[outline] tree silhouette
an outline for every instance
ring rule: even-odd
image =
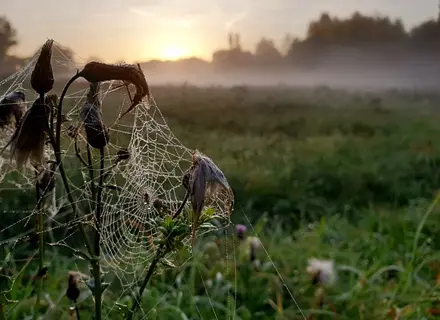
[[[257,61],[257,63],[268,65],[269,64],[277,64],[282,61],[282,56],[272,40],[264,38],[263,38],[257,43],[256,47],[255,54]]]
[[[14,29],[9,21],[5,16],[0,16],[0,65],[2,65],[4,61],[9,49],[17,44],[17,31]]]

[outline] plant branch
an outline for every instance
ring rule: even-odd
[[[41,205],[43,199],[46,195],[41,195],[37,179],[38,175],[38,172],[35,172],[35,184],[37,204],[37,231],[39,239],[39,264],[38,275],[43,268],[44,260],[44,222]],[[37,319],[40,302],[42,289],[43,285],[43,276],[39,276],[36,282],[37,289],[36,287],[36,300],[35,307],[33,315],[33,319],[35,320]],[[40,101],[43,105],[44,109],[46,107],[44,103],[44,93],[40,93]],[[49,126],[47,129],[49,130]]]
[[[44,258],[44,226],[43,215],[41,209],[40,197],[43,198],[40,193],[39,187],[36,182],[36,195],[38,203],[37,210],[37,230],[39,237],[39,264],[38,275],[43,268]],[[36,299],[35,308],[33,316],[33,320],[37,319],[38,311],[40,303],[42,287],[43,283],[43,277],[38,277],[36,284],[37,288],[36,289],[37,294]]]
[[[146,288],[148,283],[156,268],[157,263],[161,260],[166,253],[166,250],[164,250],[164,245],[160,245],[162,246],[159,246],[153,259],[150,265],[146,275],[140,288],[138,294],[137,294],[133,305],[129,312],[127,313],[126,320],[131,320],[133,317],[135,313],[140,306],[143,293]]]
[[[95,240],[95,258],[93,261],[93,265],[95,285],[95,320],[101,320],[102,300],[102,286],[101,282],[100,261],[100,242],[101,222],[102,200],[102,193],[103,189],[102,187],[104,180],[105,151],[104,148],[100,148],[100,162],[99,181],[99,185],[97,193],[97,204],[95,212],[96,227]],[[93,179],[92,182],[93,185]]]
[[[70,85],[79,77],[79,73],[78,73],[70,79],[64,88],[58,104],[57,113],[56,134],[53,138],[53,133],[49,132],[51,139],[52,144],[55,152],[55,156],[57,164],[67,195],[70,204],[72,208],[74,215],[75,220],[78,213],[76,205],[73,198],[64,168],[63,163],[61,157],[61,133],[62,111],[64,98]],[[82,224],[78,222],[78,226],[86,247],[90,255],[92,255],[93,251],[88,239],[87,234]]]

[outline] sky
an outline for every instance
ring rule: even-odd
[[[19,43],[10,53],[22,56],[31,55],[50,37],[62,45],[70,47],[81,58],[87,60],[91,57],[97,57],[106,62],[124,61],[128,62],[143,61],[151,59],[175,59],[181,57],[195,56],[206,59],[210,59],[214,50],[227,47],[227,32],[240,32],[243,48],[253,50],[257,41],[263,36],[272,39],[281,47],[284,36],[288,33],[294,36],[304,36],[309,21],[316,18],[324,11],[340,17],[346,17],[356,11],[367,14],[380,14],[402,19],[406,26],[410,27],[424,20],[437,17],[439,0],[249,0],[63,0],[0,0],[0,15],[5,15],[17,30]]]

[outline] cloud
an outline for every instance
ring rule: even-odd
[[[249,12],[246,10],[235,15],[229,20],[227,21],[225,25],[228,30],[232,29],[234,27],[240,22],[244,20],[248,15]]]

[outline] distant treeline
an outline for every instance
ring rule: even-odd
[[[202,71],[206,69],[215,70],[258,69],[278,69],[329,70],[347,70],[384,67],[388,70],[399,70],[403,68],[416,76],[420,75],[437,77],[440,72],[440,24],[438,20],[427,20],[409,30],[405,29],[403,22],[399,19],[394,20],[385,16],[369,16],[356,12],[348,18],[343,19],[324,13],[317,19],[310,22],[304,39],[287,37],[281,50],[272,39],[263,38],[257,43],[254,50],[249,51],[242,48],[240,34],[229,34],[228,42],[229,48],[215,51],[212,56],[212,63],[196,58],[185,59],[175,62],[167,62],[155,60],[142,63],[144,67],[152,70],[179,71]],[[17,43],[16,32],[5,17],[0,18],[0,66],[0,70],[16,69],[29,60],[12,57],[7,54],[9,48]],[[63,48],[63,54],[73,58],[72,51],[67,48]]]

